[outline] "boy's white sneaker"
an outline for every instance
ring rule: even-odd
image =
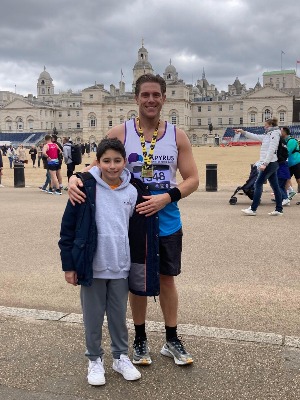
[[[250,207],[246,209],[243,209],[240,211],[246,215],[250,216],[254,216],[256,215],[256,211],[254,211],[250,208],[252,207]]]
[[[127,355],[121,354],[119,359],[114,359],[113,362],[113,369],[117,372],[123,375],[124,379],[130,381],[137,380],[141,378],[141,375],[139,371],[134,366]]]
[[[282,216],[283,214],[283,212],[280,212],[275,210],[269,213],[268,214],[268,215],[273,216]]]
[[[290,200],[288,199],[284,199],[282,202],[282,206],[290,206]]]
[[[104,385],[105,383],[105,373],[104,366],[103,362],[99,356],[95,361],[93,361],[89,360],[88,373],[87,377],[89,385],[97,386]]]

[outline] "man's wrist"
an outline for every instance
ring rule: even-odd
[[[176,202],[180,200],[181,198],[181,194],[180,190],[176,187],[175,187],[171,189],[167,192],[171,199],[171,202]]]

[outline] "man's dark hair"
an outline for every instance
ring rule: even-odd
[[[290,135],[290,129],[288,127],[284,126],[283,128],[282,126],[282,130],[288,135]]]
[[[115,138],[104,138],[99,144],[97,148],[97,154],[96,152],[97,161],[99,161],[103,154],[108,150],[113,150],[119,153],[122,157],[122,158],[126,159],[126,153],[125,148],[123,144],[119,139]]]
[[[51,137],[55,142],[57,142],[57,138],[58,138],[56,134],[52,134]]]
[[[154,82],[152,83],[157,83],[159,84],[161,89],[161,93],[164,94],[166,93],[166,83],[164,79],[159,75],[147,74],[143,74],[145,75],[142,75],[137,79],[135,89],[135,95],[138,96],[140,92],[140,88],[143,83]]]

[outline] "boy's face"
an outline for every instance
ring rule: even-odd
[[[97,164],[102,173],[101,177],[107,184],[112,185],[116,185],[120,183],[120,176],[122,172],[125,167],[126,161],[119,152],[115,151],[116,150],[109,149],[102,155],[99,161],[97,159]]]

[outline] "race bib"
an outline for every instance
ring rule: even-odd
[[[149,190],[153,190],[151,191],[166,189],[167,190],[171,188],[170,183],[170,170],[169,166],[160,164],[158,165],[153,165],[153,177],[142,177],[142,166],[134,166],[133,169],[133,173],[134,177],[140,180],[149,187]]]

